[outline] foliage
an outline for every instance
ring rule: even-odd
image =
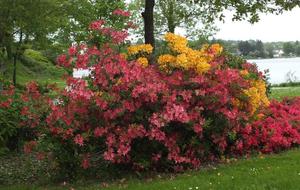
[[[43,62],[49,62],[49,60],[45,57],[43,56],[41,52],[30,49],[26,49],[24,52],[24,56],[34,60],[36,61]]]
[[[125,5],[124,1],[99,0],[92,1],[88,0],[73,0],[72,2],[68,1],[62,5],[64,8],[59,9],[63,12],[65,21],[62,26],[58,31],[57,35],[54,36],[54,40],[59,42],[64,45],[68,45],[74,42],[79,43],[83,41],[86,41],[89,36],[89,32],[86,31],[87,27],[90,23],[91,20],[107,20],[108,24],[114,27],[118,27],[114,22],[117,17],[116,16],[109,14],[118,8],[124,9]]]
[[[18,108],[16,104],[12,105],[10,105],[13,101],[14,92],[14,88],[2,79],[1,78],[0,85],[1,83],[0,91],[2,95],[0,98],[1,103],[0,106],[0,127],[1,125],[0,132],[0,154],[3,154],[9,150],[9,145],[16,134],[17,132],[17,127],[19,123],[19,117]]]
[[[22,97],[23,106],[21,110],[21,126],[29,129],[32,135],[30,141],[23,146],[26,153],[39,151],[50,152],[61,170],[60,174],[68,178],[76,176],[80,166],[87,171],[94,166],[109,165],[123,166],[128,169],[145,170],[181,171],[188,168],[198,168],[204,163],[220,160],[224,156],[233,156],[249,154],[255,151],[276,152],[299,144],[299,99],[270,103],[267,97],[267,91],[264,74],[257,70],[256,66],[238,59],[234,59],[222,52],[223,48],[219,44],[205,45],[201,50],[188,47],[187,38],[170,33],[164,35],[167,46],[166,53],[158,56],[158,65],[148,63],[147,57],[153,50],[148,44],[131,46],[125,52],[128,24],[123,22],[130,14],[126,11],[118,9],[111,14],[121,19],[115,19],[119,24],[117,28],[113,28],[103,20],[93,21],[89,27],[91,36],[88,42],[70,46],[67,53],[60,55],[57,60],[60,65],[69,69],[90,69],[92,75],[80,79],[68,77],[66,81],[68,87],[60,90],[53,87],[41,88],[34,82],[29,83]],[[54,97],[46,93],[55,90]],[[12,102],[8,102],[4,106],[9,107]]]
[[[250,23],[259,22],[259,13],[274,13],[279,14],[286,10],[290,10],[296,7],[300,6],[300,1],[277,1],[267,0],[263,1],[255,0],[251,1],[237,0],[227,0],[221,1],[217,0],[207,1],[195,0],[194,3],[206,8],[209,14],[205,17],[209,20],[213,20],[218,17],[220,20],[224,20],[224,10],[230,9],[233,13],[233,20],[243,20],[247,19]]]
[[[287,42],[283,44],[283,50],[286,55],[290,55],[294,53],[295,51],[295,47],[291,44],[293,43]]]
[[[216,28],[210,21],[209,23],[204,19],[205,15],[209,14],[205,7],[201,7],[195,4],[190,1],[172,0],[157,0],[154,9],[154,23],[155,27],[153,32],[159,36],[167,32],[174,33],[176,29],[181,28],[190,28],[186,32],[188,37],[193,39],[204,38],[206,39],[214,34]],[[144,1],[140,0],[135,0],[130,2],[129,6],[129,10],[133,13],[132,18],[137,25],[137,29],[131,31],[140,37],[141,37],[143,33],[143,23],[140,13],[144,6]],[[197,27],[193,26],[197,25]]]

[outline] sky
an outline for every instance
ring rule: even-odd
[[[215,38],[229,40],[247,40],[251,39],[256,40],[262,40],[263,42],[278,41],[293,41],[300,40],[300,8],[296,8],[291,11],[285,12],[281,15],[265,14],[261,14],[259,23],[251,24],[246,21],[234,21],[236,22],[231,21],[232,16],[229,11],[225,13],[226,16],[225,23],[217,22],[217,25],[220,30],[215,36]]]

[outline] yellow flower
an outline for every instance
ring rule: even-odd
[[[268,98],[266,94],[266,86],[264,81],[262,80],[256,80],[251,82],[252,87],[243,91],[245,95],[249,98],[249,102],[251,110],[251,115],[253,115],[258,109],[262,107],[263,108],[269,106],[270,103]]]
[[[210,46],[206,44],[202,48],[201,50],[194,50],[188,47],[188,43],[187,39],[181,36],[170,33],[165,33],[165,39],[170,49],[175,55],[173,56],[168,54],[162,55],[158,58],[158,63],[163,70],[167,71],[171,71],[172,69],[179,68],[187,70],[192,69],[201,74],[207,72],[211,67],[210,62],[219,54],[223,51],[223,47],[218,44],[214,44]]]
[[[240,72],[241,76],[246,77],[250,74],[249,73],[248,70],[241,70]]]
[[[148,66],[148,59],[144,57],[141,57],[137,59],[137,61],[141,66],[146,67]]]
[[[179,54],[176,58],[176,65],[180,66],[186,69],[188,69],[188,64],[187,66],[188,60],[186,54]]]
[[[212,44],[210,48],[213,52],[215,54],[221,54],[223,51],[223,47],[219,44]]]
[[[129,55],[135,55],[141,53],[151,54],[153,50],[153,47],[149,44],[143,44],[139,45],[136,45],[130,46],[127,48],[128,54]]]
[[[173,65],[176,61],[176,57],[173,56],[169,54],[165,54],[158,57],[158,63],[160,68],[163,69],[167,69],[168,65]]]
[[[174,51],[178,53],[186,53],[187,49],[188,51],[187,43],[188,43],[187,39],[181,36],[173,34],[174,33],[166,33],[165,38],[165,39],[168,43],[168,45],[172,51]]]
[[[103,94],[103,92],[102,91],[98,91],[93,94],[96,96],[97,96],[101,97]]]
[[[116,85],[118,85],[122,83],[121,79],[118,79],[116,83]]]
[[[128,57],[129,56],[125,53],[120,53],[120,55],[123,59],[127,59]]]
[[[209,69],[210,71],[211,65],[207,63],[199,63],[198,65],[197,63],[196,70],[199,74],[201,74],[207,72]]]
[[[161,65],[167,63],[172,63],[176,61],[176,58],[173,56],[169,54],[165,54],[160,56],[159,56],[158,60],[158,64]]]
[[[241,103],[239,99],[233,98],[232,101],[233,106],[239,108],[241,108]]]

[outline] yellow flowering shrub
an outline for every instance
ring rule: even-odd
[[[188,42],[186,38],[172,33],[168,33],[165,35],[165,39],[170,49],[175,55],[165,54],[158,57],[158,63],[160,68],[165,71],[169,71],[172,68],[177,68],[187,70],[193,69],[200,74],[207,72],[211,67],[210,62],[218,55],[223,52],[223,47],[218,44],[214,44],[210,46],[205,44],[200,50],[195,50],[188,47]]]

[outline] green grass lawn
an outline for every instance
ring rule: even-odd
[[[4,190],[61,190],[65,189],[86,190],[94,190],[103,189],[112,190],[116,189],[141,190],[190,190],[203,189],[207,190],[212,189],[216,189],[229,190],[234,189],[257,190],[296,190],[300,189],[300,149],[295,149],[289,151],[274,155],[260,156],[248,159],[243,159],[227,164],[219,164],[216,168],[212,167],[208,169],[202,169],[199,171],[188,172],[176,176],[176,177],[168,175],[161,177],[157,176],[153,178],[143,179],[125,179],[105,185],[102,183],[98,182],[79,184],[67,185],[37,186],[23,185],[7,186],[0,188]]]
[[[275,87],[271,88],[271,94],[270,98],[279,100],[283,98],[284,97],[293,97],[300,96],[300,86],[296,86],[298,87]]]

